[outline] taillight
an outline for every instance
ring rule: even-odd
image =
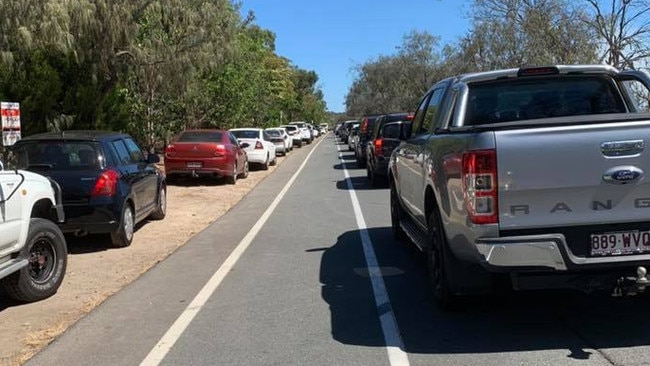
[[[495,150],[478,150],[464,153],[462,157],[462,184],[465,200],[466,207],[471,222],[475,224],[491,224],[498,223],[497,196],[497,186],[496,155]]]
[[[255,145],[255,149],[263,149],[263,144],[259,141],[257,141]]]
[[[383,143],[383,139],[382,138],[378,138],[373,141],[374,148],[374,152],[375,156],[383,156],[382,145]]]
[[[176,150],[174,146],[175,145],[169,145],[165,148],[165,152],[166,156],[175,156],[176,154]]]
[[[216,146],[215,155],[217,157],[222,157],[226,155],[226,149],[225,145],[220,144]]]
[[[90,195],[94,197],[99,196],[111,196],[115,194],[117,182],[120,174],[113,170],[107,170],[100,175],[97,179]]]

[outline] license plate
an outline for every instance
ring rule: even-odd
[[[591,255],[595,256],[618,255],[650,253],[650,231],[640,231],[629,231],[606,233],[594,234],[590,235],[590,241]]]
[[[202,167],[202,163],[200,162],[189,162],[186,164],[187,168],[200,168]]]

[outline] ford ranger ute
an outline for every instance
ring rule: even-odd
[[[631,295],[644,291],[648,283],[645,270],[650,263],[650,116],[647,112],[650,76],[643,71],[621,71],[605,65],[577,65],[511,69],[468,74],[447,78],[432,86],[419,104],[406,140],[393,152],[389,163],[390,207],[393,233],[397,239],[409,239],[426,254],[435,300],[441,308],[457,305],[460,295],[490,292],[504,284],[515,290],[550,289],[611,290],[613,295]]]

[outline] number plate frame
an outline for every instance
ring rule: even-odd
[[[627,231],[621,231],[589,234],[589,252],[591,257],[614,256],[626,255],[645,254],[650,253],[650,231],[636,230],[631,230]]]
[[[194,169],[198,168],[202,168],[202,163],[200,162],[187,162],[186,165],[187,168],[194,168]]]

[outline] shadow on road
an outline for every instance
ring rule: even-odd
[[[631,298],[613,298],[604,293],[588,295],[576,292],[558,291],[513,293],[469,298],[463,310],[455,312],[441,312],[434,304],[427,279],[425,262],[410,246],[393,242],[390,228],[368,228],[382,272],[405,347],[408,353],[434,354],[486,353],[555,350],[566,350],[568,359],[590,359],[590,348],[602,349],[630,347],[650,345],[650,320],[646,315],[650,301],[648,295]],[[324,252],[320,269],[323,299],[330,305],[332,337],[343,344],[377,347],[386,347],[379,323],[377,310],[364,258],[359,231],[355,230],[340,235],[336,243]]]

